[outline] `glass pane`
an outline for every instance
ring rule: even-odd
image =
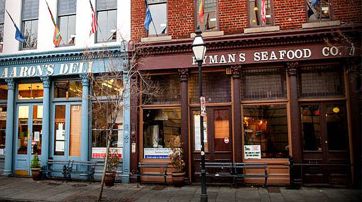
[[[214,139],[214,145],[215,151],[231,151],[232,146],[231,141],[230,134],[229,115],[229,110],[215,110],[214,113],[214,130],[215,134]]]
[[[39,0],[23,0],[23,7],[21,7],[26,9],[22,9],[22,16],[23,20],[33,19],[38,18],[39,6]]]
[[[65,145],[64,146],[65,140],[65,136],[66,124],[65,120],[66,114],[66,106],[64,105],[56,105],[55,108],[55,119],[54,123],[55,135],[54,134],[55,139],[54,153],[56,155],[64,155],[64,151]]]
[[[321,129],[320,122],[321,110],[319,105],[302,105],[301,108],[301,114],[302,130],[304,150],[307,150],[322,151],[321,142]]]
[[[272,25],[271,7],[270,0],[249,0],[249,20],[250,26],[261,26]]]
[[[288,133],[287,116],[287,112],[286,105],[279,104],[281,105],[257,105],[251,106],[247,105],[243,106],[243,113],[244,139],[245,145],[260,145],[262,158],[283,158],[288,157]]]
[[[143,87],[143,96],[142,98],[143,104],[175,104],[180,103],[180,84],[179,77],[176,75],[158,75],[156,76],[151,76],[149,80],[150,81],[143,82],[144,86]]]
[[[199,26],[200,25],[200,29],[203,31],[208,31],[217,30],[218,28],[218,22],[216,10],[217,8],[217,0],[205,0],[204,3],[204,17],[203,21],[205,22],[201,25],[200,24],[200,21],[198,13],[201,0],[197,0],[196,16],[197,26]]]
[[[160,4],[153,4],[149,5],[149,7],[152,17],[153,21],[154,22],[150,24],[149,29],[149,35],[153,35],[165,34],[167,33],[167,3],[164,3]]]
[[[18,84],[18,99],[42,99],[43,97],[43,84],[41,83],[27,83],[25,84]]]
[[[120,79],[108,79],[104,78],[106,79],[96,79],[93,83],[92,89],[93,91],[94,96],[107,96],[105,97],[114,96],[121,96],[123,92],[123,81]]]
[[[194,136],[194,151],[200,151],[201,149],[201,143],[200,124],[200,112],[198,111],[193,111],[193,124],[194,128],[193,132]],[[207,152],[208,152],[208,143],[207,126],[207,116],[204,116],[203,119],[204,140],[204,151]]]
[[[26,49],[35,49],[37,46],[37,42],[38,24],[38,20],[32,20],[28,21],[23,21],[23,27],[22,31],[26,40],[22,47]]]
[[[308,21],[313,22],[311,21],[329,20],[330,18],[329,0],[317,0],[319,1],[313,0],[307,0],[306,3],[307,3],[307,7]]]
[[[7,110],[7,106],[5,105],[0,105],[0,155],[4,155],[5,142],[6,132],[6,124]]]
[[[33,124],[32,129],[33,127],[32,136],[32,154],[38,153],[36,154],[41,155],[42,136],[42,126],[43,110],[43,106],[41,105],[34,105],[33,108]]]
[[[59,17],[59,26],[60,32],[62,36],[62,40],[60,45],[64,46],[69,45],[74,45],[75,41],[76,17],[76,15],[73,15],[69,16],[65,16]]]
[[[143,140],[144,144],[144,148],[170,148],[171,142],[176,139],[176,137],[181,135],[181,109],[149,109],[143,111],[143,123],[144,121],[143,128],[144,138]],[[157,149],[153,150],[157,153]],[[165,157],[168,158],[168,153]],[[168,151],[167,149],[162,151]]]
[[[108,22],[107,16],[108,18],[108,11],[97,12],[98,27],[97,32],[97,42],[102,42],[107,41],[107,39],[109,35],[108,25],[107,20]]]
[[[19,106],[18,109],[18,129],[17,148],[17,153],[20,154],[27,154],[27,150],[29,134],[30,131],[29,130],[28,122],[29,116],[29,106]]]
[[[0,87],[0,100],[7,100],[7,89],[8,91],[7,85],[1,84]]]
[[[328,104],[327,107],[325,116],[326,116],[327,133],[328,143],[328,149],[331,150],[346,150],[348,145],[347,144],[348,132],[346,126],[346,114],[344,106],[339,104]]]
[[[5,9],[5,0],[0,0],[0,24],[3,24],[4,23]]]
[[[65,15],[75,14],[76,12],[76,0],[60,0],[62,1],[58,1],[58,16]]]
[[[55,85],[54,93],[54,97],[57,98],[66,98],[81,97],[82,95],[82,86],[81,81],[76,80],[72,80],[70,81],[56,81],[54,85]]]
[[[70,111],[71,109],[70,116],[70,132],[69,155],[72,156],[80,156],[81,135],[81,106],[79,105],[72,105]]]

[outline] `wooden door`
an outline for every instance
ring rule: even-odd
[[[231,131],[232,127],[231,116],[232,118],[230,107],[207,107],[207,115],[204,119],[204,141],[205,145],[206,161],[221,162],[232,162],[232,135]],[[192,148],[192,165],[193,181],[199,181],[200,165],[201,156],[200,155],[201,144],[200,133],[200,111],[196,109],[192,110],[191,117],[191,130],[192,138],[191,142]]]
[[[323,102],[321,103],[311,103],[301,104],[300,108],[301,112],[301,126],[303,141],[303,160],[306,165],[302,168],[304,183],[323,184],[349,184],[350,174],[348,138],[347,115],[345,105],[343,102]]]

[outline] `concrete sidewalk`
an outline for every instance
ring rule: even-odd
[[[0,201],[96,201],[100,187],[100,183],[72,182],[67,182],[50,180],[46,180],[35,182],[30,178],[0,177]],[[291,190],[281,187],[258,188],[248,187],[237,188],[225,187],[208,187],[208,193],[209,201],[223,201],[227,202],[240,201],[245,201],[249,202],[258,201],[275,201],[279,202],[286,201],[303,201],[310,202],[335,201],[337,202],[354,201],[358,202],[362,201],[362,194],[361,190],[326,188],[308,188],[304,187],[298,190]],[[200,186],[186,186],[179,188],[168,186],[152,185],[122,184],[117,184],[113,187],[104,189],[103,201],[120,201],[124,202],[143,201],[199,201],[200,193]]]

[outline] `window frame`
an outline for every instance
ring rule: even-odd
[[[169,31],[169,27],[168,12],[168,1],[166,0],[153,0],[157,2],[150,3],[149,1],[153,1],[151,0],[146,0],[147,2],[148,7],[152,6],[153,5],[157,5],[166,4],[166,10],[165,8],[166,18],[166,30],[164,34],[162,34],[162,30],[158,35],[158,33],[152,34],[150,34],[149,30],[148,32],[148,36],[150,37],[167,36]],[[151,25],[150,23],[150,27],[153,27],[152,23],[154,23],[152,19]],[[152,12],[151,15],[153,18]],[[146,10],[145,11],[146,13]]]
[[[211,29],[207,30],[206,31],[205,27],[200,27],[201,31],[204,32],[211,32],[220,31],[220,25],[219,10],[219,6],[218,1],[220,0],[215,0],[216,2],[215,11],[215,15],[217,19],[216,20],[216,29],[214,30]],[[195,31],[199,25],[198,24],[199,19],[198,18],[198,8],[199,10],[198,4],[199,0],[194,0],[195,10],[194,17],[195,15]],[[205,15],[205,11],[204,10],[204,15]],[[204,16],[205,19],[206,16]]]
[[[305,14],[306,18],[306,22],[309,23],[319,22],[332,21],[333,19],[333,12],[331,0],[325,0],[328,1],[328,6],[329,14],[328,19],[323,19],[319,18],[315,20],[310,20],[308,15],[309,5],[309,1],[311,0],[305,0],[305,6],[306,10]]]
[[[118,21],[117,17],[118,11],[117,6],[118,8],[118,2],[116,2],[116,7],[114,8],[99,9],[96,2],[94,7],[95,11],[95,13],[97,21],[97,28],[94,39],[95,41],[95,43],[103,43],[116,42],[117,40],[117,31],[118,33],[117,27]],[[107,12],[107,27],[109,23],[108,13],[111,11],[116,11],[116,31],[115,33],[116,35],[114,40],[112,35],[112,37],[111,40],[104,40],[100,41],[99,42],[98,37],[99,28],[100,26],[98,22],[99,22],[98,16],[99,18],[99,13],[103,12]],[[109,31],[111,31],[110,29]]]
[[[75,12],[73,13],[69,13],[60,15],[60,1],[57,2],[57,25],[62,36],[62,39],[59,45],[59,47],[74,46],[75,46],[76,35],[76,31],[77,11],[76,13],[77,5],[77,0],[75,0]],[[67,22],[68,22],[66,27],[67,29],[67,35],[68,37],[69,28],[69,19],[73,16],[75,17],[74,28],[75,33],[74,34],[74,40],[71,33],[69,40],[68,38],[66,40],[64,37],[64,29],[62,32],[60,25],[61,19],[64,18],[64,19],[67,18]]]
[[[20,43],[20,50],[30,50],[37,49],[38,40],[39,20],[39,0],[32,0],[34,1],[38,1],[38,11],[37,16],[32,18],[28,18],[24,19],[24,10],[25,12],[24,6],[25,8],[24,4],[26,0],[22,0],[22,4],[21,19],[21,26],[20,30],[23,34],[25,39],[25,42],[24,43]],[[28,47],[27,44],[27,35],[24,33],[25,29],[25,23],[27,22],[36,22],[37,26],[36,33],[36,42],[35,47]],[[32,28],[32,34],[34,33]]]
[[[250,2],[253,1],[260,1],[258,0],[248,0],[247,2],[248,6],[247,4],[248,20],[248,28],[254,28],[265,27],[274,26],[275,24],[274,8],[273,3],[274,3],[273,0],[268,0],[266,1],[270,1],[270,5],[271,21],[272,21],[270,25],[264,24],[266,25],[251,25],[250,20],[251,22],[250,9]]]

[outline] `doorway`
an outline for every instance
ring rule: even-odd
[[[30,167],[31,161],[34,155],[38,154],[40,159],[42,153],[41,149],[42,145],[42,126],[43,108],[42,104],[18,104],[16,112],[17,117],[16,128],[16,135],[15,140],[16,144],[15,171],[16,175],[26,176],[30,175]]]
[[[230,107],[207,107],[207,114],[204,118],[204,138],[205,152],[206,154],[205,159],[206,161],[227,162],[233,162],[232,153],[232,120],[232,116]],[[192,109],[191,116],[191,131],[192,137],[191,142],[192,148],[192,165],[193,181],[198,181],[199,179],[201,155],[200,154],[201,147],[200,130],[200,113],[199,109]]]
[[[311,183],[316,184],[346,184],[347,186],[350,176],[350,168],[348,136],[347,117],[346,108],[344,102],[321,102],[319,103],[304,103],[300,105],[301,119],[301,126],[303,141],[303,162],[308,165],[303,167],[303,180],[305,184]]]

